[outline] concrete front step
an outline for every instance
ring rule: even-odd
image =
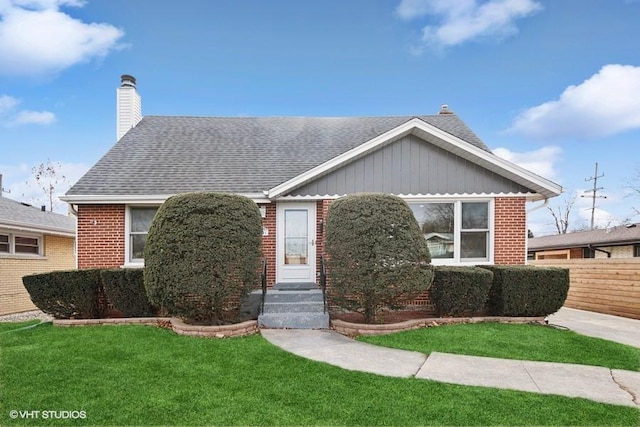
[[[324,305],[322,292],[315,283],[277,283],[273,289],[268,289],[265,299],[263,311],[258,318],[258,326],[266,328],[309,329],[329,329],[329,314],[324,312]]]
[[[317,289],[312,289],[314,290],[297,291],[268,290],[265,299],[265,303],[286,302],[323,302],[323,295],[321,290]]]
[[[275,283],[273,287],[274,290],[285,291],[294,291],[307,290],[318,289],[318,285],[313,282],[288,282],[284,283],[280,282],[281,283]]]
[[[296,302],[265,302],[264,307],[264,313],[300,313],[307,312],[312,313],[324,311],[324,304],[322,301],[318,302],[294,301]]]
[[[263,328],[284,329],[329,329],[329,313],[315,313],[303,312],[301,313],[267,313],[261,314],[258,318],[258,326]]]

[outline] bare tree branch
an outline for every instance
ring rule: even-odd
[[[570,223],[570,215],[576,200],[575,194],[571,199],[565,198],[564,201],[564,205],[556,207],[555,210],[551,207],[547,208],[554,220],[554,224],[556,228],[558,234],[565,234],[568,232]]]
[[[66,177],[59,172],[62,166],[60,162],[52,162],[48,158],[46,163],[42,163],[32,168],[32,172],[37,183],[47,197],[48,199],[48,210],[52,212],[56,201],[54,200],[55,196],[55,190],[58,185],[66,181]]]

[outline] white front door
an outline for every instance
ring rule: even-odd
[[[277,282],[316,282],[316,203],[278,202],[277,208],[276,245],[276,276]]]

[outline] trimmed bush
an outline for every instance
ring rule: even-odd
[[[407,302],[424,292],[430,287],[433,275],[427,243],[409,206],[399,197],[381,194],[363,194],[343,197],[333,202],[328,211],[326,229],[326,248],[330,281],[329,293],[332,303],[342,308],[364,314],[365,322],[374,324],[378,312],[383,308],[396,309],[403,308]]]
[[[566,299],[569,287],[569,270],[564,268],[550,267],[539,267],[519,265],[480,266],[491,271],[494,275],[493,283],[489,296],[487,307],[489,314],[499,316],[546,316],[557,312],[563,305]]]
[[[139,268],[129,268],[127,269],[118,269],[102,270],[100,274],[104,288],[105,294],[108,300],[118,310],[126,317],[142,317],[155,316],[158,310],[151,305],[147,297],[144,282],[143,269]]]
[[[183,194],[171,197],[160,207],[153,220],[148,234],[144,252],[145,263],[144,282],[149,300],[169,315],[181,317],[192,323],[211,324],[224,324],[239,320],[240,305],[250,291],[259,287],[259,271],[261,259],[262,220],[257,205],[246,197],[234,195],[204,192]]]
[[[22,281],[32,301],[40,310],[58,319],[64,319],[75,318],[79,319],[100,317],[98,299],[101,284],[100,275],[100,270],[96,269],[61,271],[23,276]]]
[[[484,310],[493,281],[493,273],[489,270],[476,267],[448,266],[436,266],[431,293],[439,316],[463,316],[474,315]]]

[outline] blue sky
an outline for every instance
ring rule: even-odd
[[[589,188],[595,161],[604,175],[598,183],[607,199],[599,199],[595,222],[602,227],[628,220],[640,222],[633,208],[640,208],[640,197],[633,198],[628,186],[640,167],[640,28],[640,0],[351,0],[295,1],[139,0],[0,0],[0,171],[4,176],[5,197],[41,204],[45,201],[31,177],[31,168],[49,159],[58,164],[67,181],[57,185],[62,194],[115,143],[115,91],[122,73],[136,76],[145,115],[248,116],[356,116],[433,114],[445,102],[498,154],[564,186],[566,193],[549,204],[557,208]],[[589,225],[591,199],[577,197],[573,208],[570,229]],[[538,235],[554,233],[551,215],[543,208],[529,215],[529,227]],[[59,201],[57,209],[64,212],[67,206]]]

